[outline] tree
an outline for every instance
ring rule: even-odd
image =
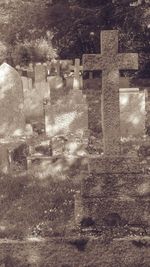
[[[51,40],[54,47],[57,48],[59,56],[62,58],[69,58],[82,57],[83,53],[98,53],[100,49],[99,31],[106,29],[118,29],[120,33],[119,40],[120,40],[119,49],[123,51],[130,51],[144,53],[141,58],[144,62],[148,57],[150,28],[148,28],[149,18],[148,0],[66,0],[14,0],[4,6],[3,7],[7,15],[7,22],[0,22],[1,28],[1,40],[3,41],[12,47],[19,43],[24,43],[24,41],[33,41],[42,37],[48,40],[47,31],[53,32],[53,39]]]
[[[80,57],[81,59],[83,53],[98,53],[100,49],[99,31],[106,29],[118,29],[120,34],[119,38],[120,42],[119,47],[120,51],[144,53],[140,58],[142,65],[147,57],[148,59],[149,43],[149,36],[148,19],[149,13],[147,10],[147,1],[120,0],[122,1],[114,0],[110,0],[106,1],[102,0],[88,0],[69,0],[62,4],[62,0],[57,0],[47,7],[46,18],[48,28],[54,32],[54,44],[58,49],[60,57],[64,58],[68,58]]]

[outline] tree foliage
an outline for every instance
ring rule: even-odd
[[[2,40],[12,46],[25,41],[33,41],[42,37],[50,41],[50,46],[52,41],[54,47],[57,48],[58,53],[61,58],[72,58],[79,57],[81,58],[83,53],[96,53],[100,51],[100,40],[99,31],[106,29],[118,29],[120,34],[119,39],[120,40],[119,49],[123,51],[130,51],[146,53],[149,51],[149,34],[150,28],[148,28],[150,17],[150,12],[148,8],[150,0],[66,0],[14,0],[3,7],[7,14],[7,23],[1,22],[1,40]],[[53,33],[53,38],[48,37],[47,32],[49,31]],[[146,59],[145,55],[141,57]]]

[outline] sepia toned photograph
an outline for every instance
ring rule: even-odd
[[[150,0],[0,0],[0,267],[150,267]]]

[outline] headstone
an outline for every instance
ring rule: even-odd
[[[57,60],[56,65],[56,70],[57,76],[60,76],[60,62],[61,61]]]
[[[43,100],[48,98],[49,100],[50,93],[49,84],[46,80],[46,66],[42,65],[44,64],[36,64],[35,67],[35,82],[31,90],[31,80],[32,79],[28,78],[27,83],[28,83],[27,87],[30,89],[26,91],[28,92],[26,95],[25,101],[26,105],[25,105],[27,109],[26,108],[27,115],[28,113],[28,118],[30,118],[30,120],[33,118],[37,120],[40,124],[44,119]]]
[[[116,155],[116,154],[120,153],[121,149],[120,142],[120,129],[119,96],[119,70],[124,69],[137,69],[138,65],[137,54],[132,53],[124,54],[122,53],[118,54],[118,31],[102,31],[101,36],[101,54],[93,55],[83,55],[83,66],[84,70],[90,71],[95,70],[102,70],[102,101],[103,117],[102,119],[103,123],[102,128],[103,126],[104,144],[104,150],[106,154],[112,154]]]
[[[70,154],[72,149],[73,152],[72,144],[74,144],[74,150],[78,151],[77,150],[76,148],[80,146],[81,148],[81,144],[78,143],[79,139],[83,137],[85,133],[88,129],[87,105],[84,97],[81,91],[72,90],[68,95],[64,95],[61,100],[54,104],[48,103],[50,104],[45,105],[45,116],[46,134],[51,137],[55,137],[56,141],[57,140],[59,139],[62,144],[63,148],[62,148],[64,152],[64,146],[61,138],[58,137],[62,136],[66,137],[68,141],[67,144],[67,149]]]
[[[19,136],[23,134],[24,132],[25,126],[24,105],[23,88],[21,79],[17,71],[7,64],[5,63],[0,66],[0,120],[0,137],[4,137]]]
[[[130,138],[139,138],[145,135],[145,93],[142,89],[140,92],[138,88],[130,88],[130,89],[128,89],[124,88],[120,89],[120,121],[121,133],[121,137]]]
[[[70,66],[70,70],[73,70],[74,72],[73,87],[73,89],[80,89],[81,87],[81,77],[80,73],[83,69],[82,65],[81,67],[80,64],[80,59],[75,59],[75,64],[74,66]]]
[[[46,80],[46,71],[45,67],[42,67],[44,66],[40,63],[37,63],[35,66],[35,82],[42,82]]]
[[[47,78],[47,81],[49,85],[50,91],[50,100],[51,104],[55,104],[60,101],[67,92],[64,86],[64,83],[62,77],[58,76],[51,76]]]
[[[33,63],[29,63],[29,65],[27,69],[27,77],[32,79],[32,83],[34,80],[34,76],[35,76],[34,72]]]

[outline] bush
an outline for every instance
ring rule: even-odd
[[[14,51],[12,54],[13,61],[15,65],[19,64],[28,65],[29,62],[44,62],[48,59],[47,58],[51,59],[56,57],[57,55],[56,51],[51,45],[45,38],[41,38],[39,39],[38,39],[30,41],[26,41],[23,43],[18,43],[15,47]]]

